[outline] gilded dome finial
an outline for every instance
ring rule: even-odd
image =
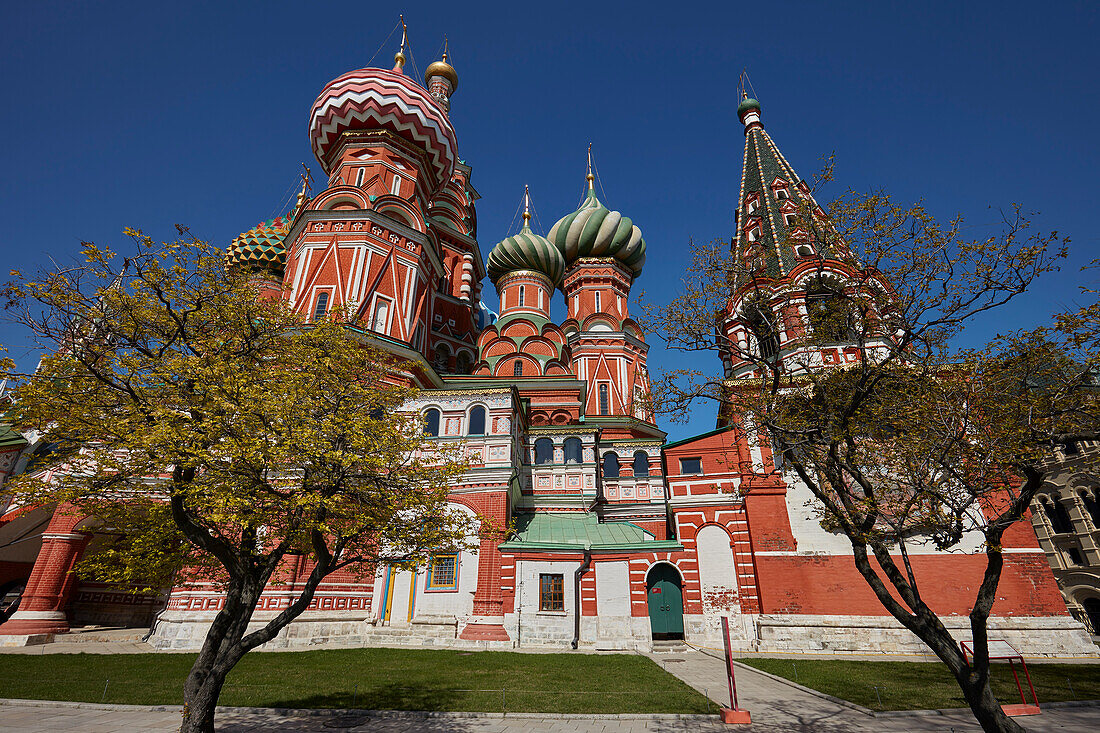
[[[438,102],[445,112],[449,112],[450,106],[450,97],[457,90],[458,79],[456,71],[449,62],[449,42],[445,36],[444,43],[444,50],[442,54],[442,60],[433,62],[425,71],[424,78],[425,86],[434,99]]]
[[[523,229],[529,229],[529,221],[531,217],[530,210],[530,203],[529,186],[525,183],[523,220]]]
[[[592,145],[591,141],[588,145],[587,156],[587,168],[586,179],[588,183],[588,189],[590,192],[594,192],[594,182],[595,178],[593,173],[592,154]]]
[[[402,37],[399,49],[394,58],[395,63],[393,71],[399,73],[403,73],[403,67],[406,61],[404,52],[407,42],[407,27],[403,19],[403,15],[399,15],[400,22],[402,27]]]

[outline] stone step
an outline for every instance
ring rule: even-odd
[[[491,624],[469,623],[463,629],[458,638],[468,641],[492,641],[509,642],[510,638],[507,632],[501,624]]]
[[[53,643],[90,643],[113,642],[139,642],[150,632],[147,627],[133,628],[89,627],[74,627],[67,633],[54,635]]]
[[[687,651],[689,647],[682,640],[656,640],[652,642],[652,649],[653,653],[682,653]]]

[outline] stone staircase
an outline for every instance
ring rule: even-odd
[[[682,653],[687,652],[689,648],[683,640],[654,640],[652,643],[652,652],[655,654],[669,654]]]

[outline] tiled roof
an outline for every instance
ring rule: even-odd
[[[786,222],[786,214],[820,210],[812,195],[800,188],[801,179],[760,124],[753,124],[747,129],[740,198],[737,204],[739,211],[738,227],[734,243],[734,253],[739,257],[746,257],[752,248],[762,248],[765,269],[760,274],[776,280],[788,274],[799,264],[799,256],[795,250],[795,242],[788,238],[790,230]],[[747,234],[754,222],[759,225],[759,236],[755,242],[749,242]],[[759,196],[758,209],[748,214],[747,205],[753,195]],[[834,253],[817,251],[817,255],[828,257]],[[787,198],[779,198],[779,189],[785,190]],[[813,246],[818,249],[822,243],[814,240]]]
[[[9,425],[4,423],[0,423],[0,450],[17,447],[21,447],[27,445],[27,441],[19,432],[15,430]]]
[[[236,237],[227,250],[226,256],[229,265],[256,270],[267,270],[281,278],[285,267],[286,255],[284,239],[289,230],[290,222],[287,216],[275,218],[259,224]]]
[[[594,514],[519,513],[515,518],[516,532],[513,538],[499,546],[502,550],[551,549],[579,550],[588,547],[594,550],[627,549],[639,548],[656,550],[661,549],[677,549],[681,547],[676,541],[657,541],[652,534],[634,524],[618,522],[600,523]]]

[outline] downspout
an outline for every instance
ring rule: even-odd
[[[571,648],[575,650],[578,649],[580,633],[581,615],[581,577],[589,570],[591,563],[591,544],[586,541],[584,549],[584,558],[582,563],[579,568],[575,571],[574,583],[575,595],[574,609],[575,615],[575,630],[574,637],[571,643]]]

